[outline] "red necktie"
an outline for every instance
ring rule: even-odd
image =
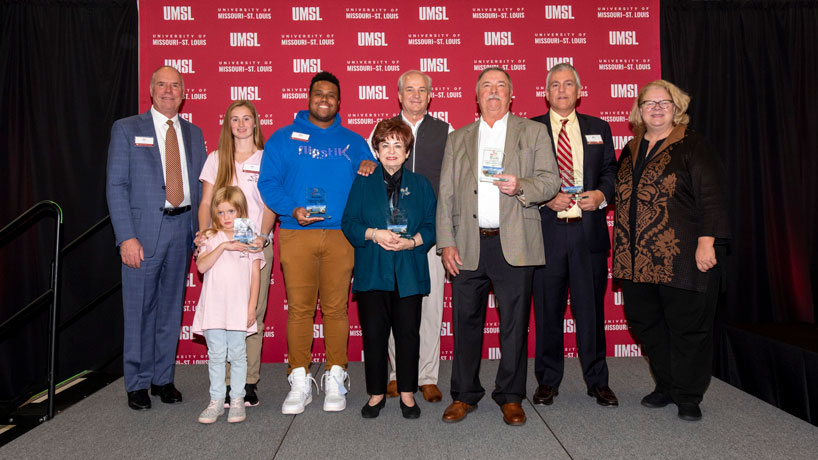
[[[574,186],[574,177],[573,158],[569,138],[567,133],[566,126],[568,119],[561,120],[562,126],[558,136],[557,151],[557,159],[562,185],[564,187],[570,187]],[[573,198],[571,201],[571,207],[575,206],[576,202]]]
[[[167,201],[174,207],[178,207],[182,202],[184,198],[183,184],[180,157],[179,146],[176,132],[171,119],[166,122],[169,126],[166,136],[165,153],[166,197]]]

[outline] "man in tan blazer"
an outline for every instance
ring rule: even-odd
[[[477,97],[481,119],[449,134],[442,165],[437,213],[437,243],[446,271],[452,279],[454,350],[451,384],[452,403],[442,415],[445,422],[458,422],[474,409],[485,392],[479,381],[479,372],[486,305],[490,284],[494,289],[500,321],[501,358],[492,398],[501,406],[504,420],[509,425],[521,425],[527,420],[520,404],[525,397],[527,365],[527,336],[533,268],[545,262],[538,204],[553,198],[559,190],[560,181],[551,142],[544,125],[509,114],[513,91],[510,76],[501,67],[488,67],[479,75],[477,86]]]

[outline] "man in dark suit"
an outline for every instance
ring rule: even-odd
[[[604,294],[608,278],[607,257],[610,246],[610,238],[606,222],[606,208],[613,195],[616,161],[610,126],[601,119],[577,113],[575,107],[582,87],[576,70],[568,62],[554,65],[548,74],[546,97],[550,106],[550,112],[532,119],[545,125],[554,143],[554,151],[560,170],[562,190],[541,209],[542,227],[547,264],[534,270],[534,303],[536,335],[535,374],[539,385],[533,397],[534,404],[552,404],[562,379],[564,364],[563,325],[568,288],[571,296],[571,308],[575,322],[578,350],[588,394],[596,398],[598,404],[609,407],[618,406],[618,400],[608,384],[604,322]]]
[[[183,301],[191,252],[192,237],[197,230],[197,208],[201,198],[201,183],[197,180],[207,156],[201,130],[178,116],[178,110],[184,98],[184,84],[180,73],[172,67],[162,66],[154,72],[149,86],[153,106],[145,113],[116,121],[112,128],[108,157],[106,191],[110,215],[122,261],[122,283],[124,322],[123,369],[129,407],[138,410],[151,408],[148,388],[165,403],[181,402],[183,397],[173,384],[176,351],[180,333]]]
[[[492,398],[501,406],[504,420],[508,425],[521,425],[527,420],[520,403],[525,398],[528,324],[533,267],[545,263],[542,234],[536,205],[554,196],[559,189],[558,171],[547,132],[542,125],[509,113],[513,91],[511,79],[501,67],[487,67],[480,75],[477,86],[477,97],[481,115],[479,120],[451,133],[446,144],[441,170],[436,221],[437,243],[446,270],[452,278],[454,347],[451,386],[452,403],[443,414],[444,422],[458,422],[474,409],[485,393],[479,379],[484,324],[489,285],[493,286],[500,318],[500,339],[501,357]]]

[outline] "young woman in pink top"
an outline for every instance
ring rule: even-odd
[[[211,227],[210,207],[214,191],[227,186],[238,186],[244,194],[247,201],[248,216],[254,224],[254,230],[259,236],[253,246],[259,248],[249,252],[263,252],[266,264],[260,275],[263,282],[259,283],[258,302],[256,308],[256,319],[260,333],[247,337],[246,343],[247,353],[247,378],[244,386],[246,407],[259,405],[256,389],[259,378],[263,332],[273,255],[272,231],[276,216],[264,203],[258,190],[257,185],[264,145],[264,139],[260,126],[258,114],[251,101],[238,100],[231,103],[227,108],[221,128],[218,150],[213,152],[208,156],[199,178],[203,186],[199,214],[199,229]],[[201,247],[204,239],[200,234],[196,239],[197,246]],[[231,382],[228,378],[227,386],[230,390]],[[229,401],[225,400],[225,407],[229,407]]]

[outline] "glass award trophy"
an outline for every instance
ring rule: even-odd
[[[330,218],[326,214],[327,210],[326,199],[326,194],[323,188],[316,187],[308,187],[306,197],[307,204],[305,208],[309,212],[311,216]]]
[[[485,182],[505,181],[508,179],[494,177],[494,176],[503,172],[503,157],[504,153],[503,149],[497,148],[485,148],[483,151],[481,171],[482,173],[479,179],[480,181]]]
[[[408,226],[408,219],[406,214],[404,210],[397,208],[391,209],[387,224],[387,229],[404,237],[406,237]]]
[[[248,218],[237,218],[234,220],[233,233],[233,239],[245,244],[250,245],[249,249],[254,250],[259,248],[252,246],[255,240],[255,233],[253,229],[252,221]],[[249,257],[244,250],[241,255],[242,258]]]

